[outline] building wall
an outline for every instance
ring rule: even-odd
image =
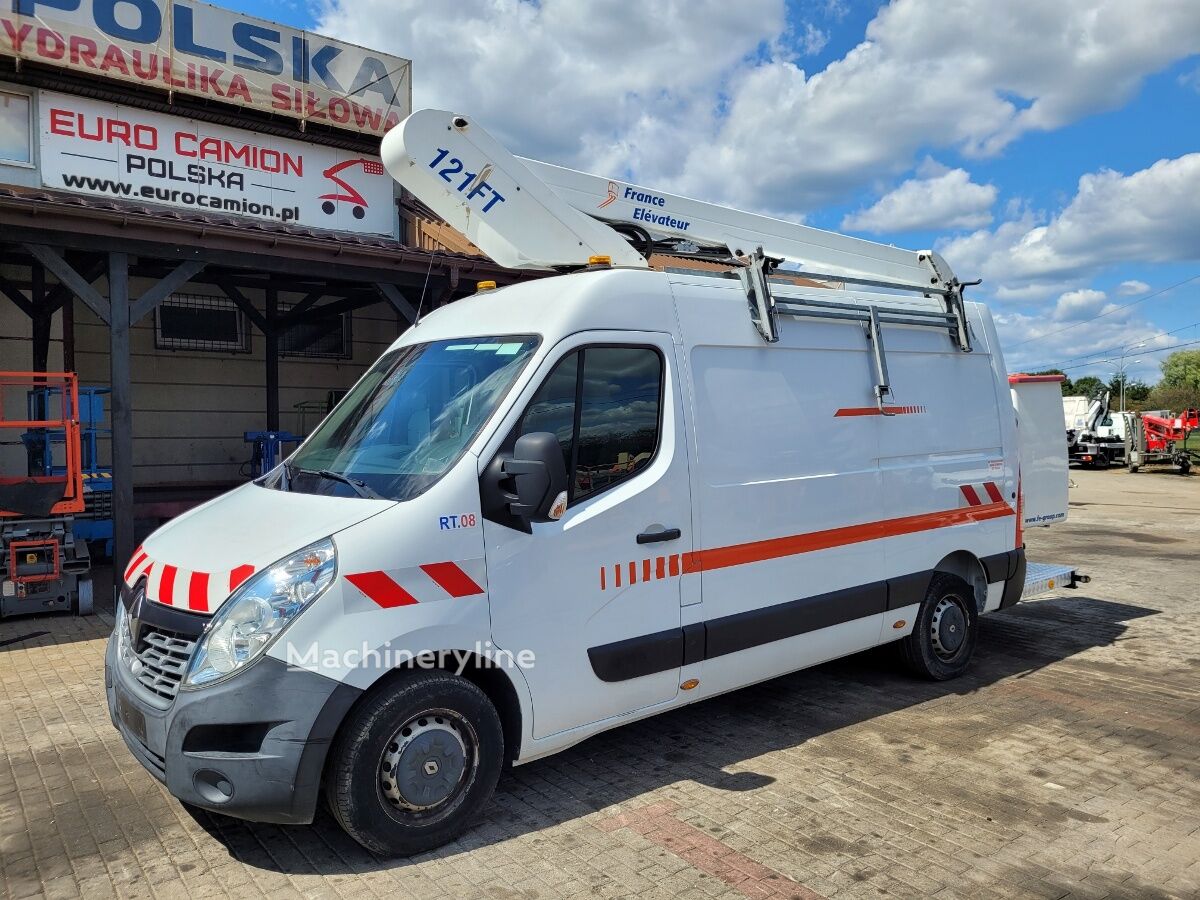
[[[153,313],[132,327],[131,346],[135,486],[190,483],[232,482],[245,479],[252,447],[244,442],[244,432],[266,429],[266,409],[264,336],[251,326],[250,353],[156,349]],[[306,401],[324,402],[330,390],[346,390],[401,332],[397,317],[391,307],[383,303],[352,312],[352,360],[280,358],[280,428],[301,434],[312,431],[321,413],[302,414],[295,406]],[[108,329],[82,302],[75,301],[75,356],[81,385],[107,385],[109,380]],[[15,305],[0,297],[0,370],[28,370],[32,363],[31,322]],[[60,371],[62,364],[61,314],[54,315],[48,368]],[[23,459],[21,447],[0,446],[0,468],[11,472]],[[189,284],[180,292],[221,296],[213,287]],[[131,278],[131,296],[139,296],[152,282]],[[279,292],[280,305],[298,302],[302,295]],[[28,278],[28,271],[1,269],[11,279]],[[261,293],[245,292],[259,310],[264,307]],[[9,397],[5,412],[11,417],[14,400]],[[101,461],[108,462],[107,447],[101,446]],[[102,279],[95,284],[103,294],[107,288]]]

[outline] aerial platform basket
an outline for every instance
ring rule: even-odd
[[[78,385],[75,373],[0,372],[0,442],[4,463],[0,467],[0,518],[63,516],[83,512],[85,504],[81,456]],[[65,436],[62,445],[64,457],[59,471],[29,475],[30,443],[48,439],[55,432]],[[32,391],[47,398],[31,417],[26,395]]]

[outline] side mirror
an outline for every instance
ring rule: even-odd
[[[548,432],[536,432],[521,436],[515,443],[513,457],[502,462],[503,475],[512,479],[516,495],[508,504],[510,514],[517,518],[531,522],[543,522],[557,520],[565,510],[568,482],[562,451],[556,436]]]

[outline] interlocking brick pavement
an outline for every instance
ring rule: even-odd
[[[363,852],[324,814],[312,828],[254,825],[185,809],[137,764],[110,725],[104,703],[102,657],[111,619],[30,618],[0,622],[0,879],[5,897],[282,897],[413,898],[489,896],[511,900],[562,897],[836,898],[877,897],[1200,897],[1200,562],[1200,479],[1144,473],[1077,472],[1070,523],[1028,535],[1032,557],[1079,562],[1095,581],[984,620],[977,662],[967,677],[947,685],[913,681],[882,650],[819,667],[607,733],[562,754],[509,772],[478,826],[450,847],[405,861],[380,861]]]

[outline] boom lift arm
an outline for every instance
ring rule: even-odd
[[[776,314],[856,320],[867,328],[880,364],[878,394],[881,404],[887,390],[880,324],[922,325],[946,329],[960,350],[970,351],[970,338],[962,297],[963,287],[940,256],[931,250],[911,251],[661,192],[640,186],[514,156],[479,124],[449,111],[427,109],[415,112],[385,135],[380,153],[390,175],[500,265],[521,269],[554,270],[584,267],[594,256],[607,256],[614,266],[648,268],[650,252],[721,259],[739,266],[755,323],[766,341],[777,340]],[[851,302],[793,297],[775,299],[770,292],[770,273],[784,263],[789,274],[838,282],[854,292],[843,295]]]

